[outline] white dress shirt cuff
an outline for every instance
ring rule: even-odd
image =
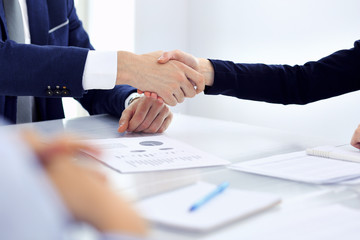
[[[143,96],[143,94],[139,94],[136,92],[134,92],[130,94],[126,99],[124,105],[126,109],[130,104],[131,102],[132,101],[137,98],[139,98]]]
[[[85,65],[83,76],[83,86],[84,90],[101,89],[110,89],[114,88],[116,82],[117,72],[117,52],[99,51],[89,51]]]

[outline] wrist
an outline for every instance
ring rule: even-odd
[[[214,70],[213,66],[209,60],[208,59],[200,58],[199,59],[199,71],[205,78],[205,85],[208,86],[212,86],[214,82]]]
[[[137,55],[126,51],[118,51],[117,54],[117,69],[116,84],[118,85],[125,84],[133,86],[133,78],[134,80],[133,72],[134,72],[133,68],[136,67],[135,61]]]

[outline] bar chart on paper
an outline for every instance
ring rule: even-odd
[[[195,148],[179,141],[170,138],[163,135],[156,135],[158,136],[134,137],[129,137],[106,139],[88,140],[89,143],[103,150],[102,156],[97,158],[109,166],[123,173],[137,172],[156,171],[178,169],[226,165],[231,162],[224,160]]]

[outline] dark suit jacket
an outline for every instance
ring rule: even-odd
[[[309,62],[300,66],[253,64],[236,64],[230,61],[210,60],[214,66],[215,74],[215,78],[214,85],[206,89],[206,94],[221,94],[245,99],[285,104],[304,104],[358,90],[360,89],[360,40],[355,42],[354,48],[347,50],[341,50],[330,55],[315,62]]]
[[[126,85],[118,86],[111,90],[93,90],[86,92],[82,86],[83,71],[89,49],[93,49],[90,43],[89,38],[77,16],[73,0],[27,0],[29,23],[32,44],[30,45],[16,43],[7,39],[7,27],[2,0],[0,2],[0,113],[12,122],[16,121],[16,96],[35,96],[38,120],[47,120],[63,118],[64,114],[60,97],[69,96],[77,98],[90,114],[108,113],[119,117],[124,108],[124,102],[127,96],[136,89]],[[48,85],[54,94],[50,97],[48,93]],[[61,88],[59,92],[55,91],[57,86]]]

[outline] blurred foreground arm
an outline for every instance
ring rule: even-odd
[[[77,155],[82,148],[96,153],[97,150],[89,146],[74,141],[70,138],[65,136],[57,138],[49,142],[45,145],[40,137],[34,133],[28,132],[24,137],[29,144],[35,151],[41,160],[47,174],[55,186],[61,197],[69,210],[76,219],[90,224],[103,233],[116,233],[135,236],[144,236],[146,232],[146,227],[145,223],[127,202],[110,189],[107,185],[104,176],[98,172],[78,165],[74,163],[73,158]]]

